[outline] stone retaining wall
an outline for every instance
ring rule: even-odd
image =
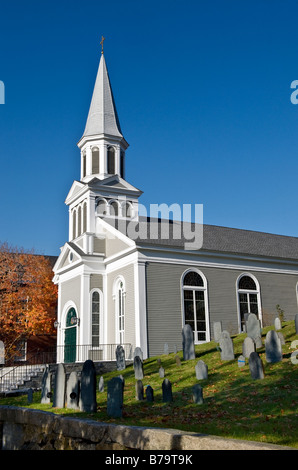
[[[229,439],[206,435],[167,429],[148,428],[111,424],[99,422],[88,419],[82,419],[56,415],[53,413],[17,407],[0,406],[0,442],[1,450],[127,450],[131,449],[136,450],[238,450],[289,450],[290,448],[248,441]]]

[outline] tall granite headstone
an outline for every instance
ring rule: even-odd
[[[164,354],[167,355],[169,354],[169,348],[168,343],[164,343]]]
[[[136,400],[140,401],[144,400],[144,392],[142,380],[137,380],[135,385],[136,395]]]
[[[233,342],[228,331],[224,330],[221,335],[219,342],[220,352],[221,356],[221,360],[231,360],[235,359]]]
[[[80,407],[81,411],[87,412],[91,413],[96,412],[97,407],[96,396],[96,373],[95,366],[92,360],[86,360],[83,365],[81,376],[81,384],[80,403]]]
[[[244,357],[249,358],[249,357],[251,353],[252,352],[256,351],[256,346],[254,341],[251,337],[247,336],[244,340],[242,344],[242,353]]]
[[[256,380],[263,379],[264,377],[264,370],[262,361],[258,353],[256,352],[252,352],[249,357],[249,367],[250,369],[251,377]]]
[[[51,390],[51,373],[49,369],[49,366],[47,365],[44,371],[42,379],[41,399],[41,403],[44,404],[49,404],[51,400],[52,393]]]
[[[102,375],[99,380],[98,386],[98,390],[100,393],[104,392],[104,379]]]
[[[274,330],[269,330],[266,336],[265,342],[265,346],[266,360],[269,363],[273,363],[278,362],[282,360],[282,350],[280,338],[278,336],[276,331]]]
[[[172,388],[171,382],[166,378],[165,378],[162,384],[162,398],[163,402],[169,402],[173,401]]]
[[[118,345],[116,349],[116,364],[117,370],[124,370],[126,367],[125,357],[125,353],[124,349],[122,345]]]
[[[195,359],[195,355],[194,340],[193,331],[190,325],[188,324],[187,324],[183,326],[182,333],[182,338],[183,354],[183,358],[184,360],[188,360]]]
[[[133,366],[136,380],[142,380],[144,376],[143,367],[143,363],[140,357],[139,356],[135,356],[133,362]]]
[[[123,390],[124,388],[122,379],[119,377],[115,377],[108,381],[107,388],[107,414],[111,417],[117,418],[122,417],[123,409]]]
[[[281,321],[279,317],[276,317],[274,321],[274,326],[276,331],[281,330],[282,328]]]
[[[62,408],[66,407],[65,406],[65,402],[66,382],[66,375],[64,365],[61,363],[59,363],[57,369],[55,376],[54,396],[53,397],[53,407]]]
[[[76,371],[72,371],[69,376],[66,387],[66,407],[70,409],[78,410],[80,409],[79,405],[80,393],[80,386],[77,372]]]
[[[154,400],[154,393],[153,389],[149,384],[146,388],[146,398],[148,402],[153,402]]]
[[[251,313],[250,313],[247,320],[246,325],[247,336],[251,337],[255,342],[256,343],[256,347],[259,347],[258,343],[262,335],[261,324],[260,326],[260,321],[255,314]]]
[[[134,355],[133,357],[139,356],[143,362],[143,353],[141,348],[140,347],[136,347],[134,351]]]

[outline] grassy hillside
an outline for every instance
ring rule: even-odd
[[[297,411],[298,407],[298,364],[292,364],[291,355],[295,349],[291,348],[291,342],[298,339],[293,322],[283,322],[282,330],[286,343],[283,347],[283,360],[275,364],[266,363],[264,346],[258,350],[264,364],[265,376],[264,380],[255,380],[251,379],[248,363],[242,368],[238,367],[237,357],[242,353],[242,343],[246,335],[242,334],[233,337],[236,360],[232,361],[221,361],[216,342],[196,346],[196,360],[183,361],[182,351],[178,352],[181,362],[181,367],[177,366],[174,353],[160,356],[166,375],[172,384],[174,402],[162,403],[162,384],[163,378],[159,378],[157,356],[144,361],[144,392],[149,383],[154,390],[154,403],[135,400],[135,379],[132,365],[120,372],[116,371],[104,375],[105,391],[97,394],[98,409],[96,414],[87,417],[101,421],[152,427],[164,427],[228,437],[244,439],[298,447]],[[106,413],[107,395],[107,383],[109,379],[121,373],[125,380],[123,417],[117,420],[109,418]],[[69,415],[88,416],[82,413],[75,414],[66,409],[62,410],[55,409],[50,406],[40,404],[40,394],[34,393],[34,402],[30,407]],[[195,364],[201,358],[208,366],[208,380],[197,381],[195,374]],[[204,403],[200,405],[194,404],[192,398],[192,386],[198,382],[203,388]],[[26,396],[12,399],[1,399],[0,404],[10,404],[26,406]],[[272,327],[263,329],[263,345],[265,340],[265,334]]]

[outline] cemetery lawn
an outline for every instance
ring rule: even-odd
[[[153,357],[144,361],[144,392],[149,383],[154,390],[154,403],[135,400],[135,385],[136,381],[132,364],[122,371],[115,371],[104,374],[105,391],[101,393],[97,392],[97,411],[93,415],[66,409],[56,409],[49,405],[40,405],[40,392],[34,393],[34,403],[27,405],[27,396],[0,399],[0,405],[24,406],[51,412],[106,422],[149,427],[170,428],[231,438],[250,440],[294,447],[298,448],[298,430],[297,421],[298,399],[298,365],[291,362],[291,355],[297,348],[291,348],[292,341],[298,340],[293,322],[282,322],[282,331],[286,344],[282,346],[283,358],[281,362],[273,364],[266,363],[264,346],[257,350],[264,364],[265,379],[253,380],[250,374],[247,358],[245,366],[239,368],[237,358],[242,352],[242,343],[247,334],[232,336],[234,345],[235,361],[222,361],[217,348],[218,344],[213,341],[209,343],[196,346],[196,360],[183,361],[182,350],[177,353],[181,360],[181,367],[177,366],[174,353],[160,356],[161,363],[165,370],[165,376],[172,383],[173,403],[162,403],[162,383],[163,379],[159,377],[157,357]],[[121,373],[125,380],[123,415],[122,419],[112,419],[106,414],[107,402],[107,381]],[[197,381],[195,373],[195,365],[200,358],[208,365],[208,379]],[[204,403],[200,405],[192,403],[192,386],[197,383],[201,384],[203,391]],[[267,331],[273,327],[263,328],[263,346]]]

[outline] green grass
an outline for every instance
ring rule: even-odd
[[[156,356],[144,361],[144,390],[149,383],[154,390],[154,403],[135,400],[135,380],[133,367],[129,366],[123,371],[114,371],[104,375],[105,387],[104,393],[97,393],[98,408],[96,413],[89,415],[85,413],[76,413],[67,409],[55,409],[50,405],[40,405],[40,393],[34,393],[34,403],[27,405],[27,396],[1,399],[0,404],[23,406],[73,416],[86,417],[105,422],[152,427],[171,428],[232,438],[244,439],[289,446],[298,448],[297,410],[298,406],[298,365],[291,362],[291,342],[298,339],[293,322],[283,322],[282,332],[287,343],[283,346],[283,358],[281,362],[273,364],[266,363],[264,346],[258,350],[264,364],[265,376],[264,380],[253,380],[250,375],[248,363],[242,368],[238,367],[237,358],[242,352],[242,343],[246,335],[242,334],[233,337],[236,360],[232,361],[221,361],[216,342],[196,346],[196,360],[183,361],[182,351],[178,352],[181,362],[181,368],[176,365],[174,353],[160,356],[167,378],[171,381],[174,401],[170,403],[162,403],[162,380],[158,372],[159,367]],[[125,380],[123,417],[119,419],[112,419],[106,414],[107,396],[107,383],[109,379],[122,373]],[[197,381],[195,374],[195,364],[201,358],[208,366],[208,380]],[[192,398],[192,386],[198,382],[203,388],[204,403],[200,405],[194,404]],[[263,344],[267,332],[271,328],[263,328]]]

